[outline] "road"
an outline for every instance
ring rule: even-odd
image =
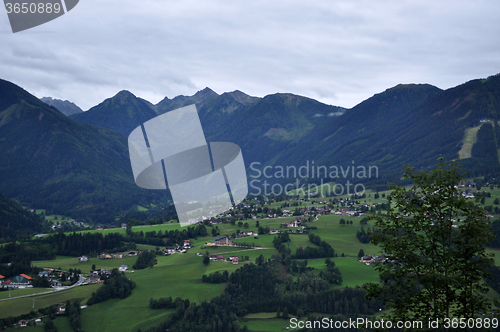
[[[60,287],[57,288],[51,291],[21,296],[13,297],[2,299],[0,299],[0,301],[5,301],[15,299],[24,298],[42,295],[50,294],[70,289],[81,285],[84,283],[85,279],[83,276],[79,275],[79,280],[74,284],[70,286]]]

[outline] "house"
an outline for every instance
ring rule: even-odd
[[[216,258],[217,261],[224,261],[224,255],[217,255]]]
[[[99,259],[111,259],[113,258],[110,254],[104,253],[103,253],[99,255]]]
[[[126,229],[127,228],[127,224],[126,223],[122,223],[121,226],[122,229]]]
[[[65,305],[62,305],[58,307],[58,312],[56,313],[60,314],[64,314],[65,312]]]
[[[116,258],[120,259],[125,257],[127,255],[124,253],[115,253],[114,256],[114,258]]]
[[[16,286],[25,286],[29,285],[32,279],[32,278],[24,274],[20,274],[20,275],[14,277],[10,279],[10,284]]]
[[[226,246],[231,246],[232,244],[232,240],[228,237],[219,237],[215,239],[215,245]]]
[[[223,221],[219,218],[212,218],[211,221],[212,224],[221,224],[222,222]]]
[[[136,251],[129,251],[128,255],[131,256],[137,256],[138,254],[138,252]]]
[[[290,222],[284,222],[282,225],[283,228],[294,228],[299,227],[299,225],[300,221],[299,223],[297,220]]]
[[[92,273],[89,277],[88,279],[88,283],[92,284],[101,282],[100,276],[97,274]]]
[[[210,254],[210,260],[217,260],[217,255],[215,254]]]
[[[80,258],[79,256],[79,262],[86,262],[90,259],[89,258],[85,256],[81,256]]]
[[[128,266],[126,265],[120,265],[119,270],[121,272],[123,272],[127,270],[128,268]]]
[[[176,248],[174,247],[166,247],[165,251],[167,255],[175,254],[176,250]]]
[[[234,264],[238,264],[239,260],[239,258],[238,257],[234,257],[232,260],[233,265]]]
[[[4,283],[3,282],[5,278],[3,275],[0,275],[0,285]]]
[[[273,235],[274,234],[280,234],[281,232],[281,230],[277,229],[271,229],[269,232],[269,234]]]
[[[50,283],[49,281],[51,287],[62,287],[62,283],[60,281],[53,279],[51,281],[50,279]]]
[[[19,322],[19,326],[24,327],[26,327],[28,323],[28,321],[26,320],[20,320]]]
[[[184,240],[183,246],[185,246],[183,247],[187,249],[191,248],[191,241],[189,240]]]

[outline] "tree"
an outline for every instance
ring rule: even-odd
[[[56,332],[58,331],[57,328],[52,320],[47,320],[45,323],[44,330],[47,332]]]
[[[364,250],[362,249],[361,248],[358,254],[358,259],[360,259],[364,256],[365,256]]]
[[[287,319],[289,318],[288,308],[286,307],[283,309],[282,318],[286,320]]]
[[[456,162],[447,166],[440,157],[437,169],[429,172],[423,171],[416,173],[413,167],[405,166],[404,178],[413,180],[414,185],[409,189],[391,185],[391,199],[395,204],[388,207],[387,216],[379,215],[370,217],[375,221],[376,231],[372,232],[373,243],[381,246],[382,250],[387,256],[385,262],[376,266],[383,284],[368,283],[364,287],[368,298],[377,298],[393,309],[389,315],[390,319],[409,320],[421,320],[426,318],[439,319],[450,317],[472,318],[476,313],[486,311],[489,303],[485,295],[489,289],[483,281],[488,275],[487,268],[492,264],[492,260],[485,252],[485,245],[492,236],[489,224],[483,211],[475,200],[463,196],[456,186],[462,178],[462,174]]]
[[[208,265],[210,263],[210,259],[209,256],[204,256],[203,260],[203,264]]]

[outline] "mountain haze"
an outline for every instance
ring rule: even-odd
[[[51,106],[53,106],[57,109],[62,113],[68,116],[74,114],[84,113],[83,112],[83,110],[75,104],[67,100],[53,99],[50,97],[44,97],[40,99],[40,100],[47,104]]]

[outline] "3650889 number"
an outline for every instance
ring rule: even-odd
[[[25,14],[29,13],[33,14],[37,13],[41,14],[45,13],[49,14],[53,13],[58,14],[61,10],[61,5],[58,3],[5,3],[6,9],[8,14],[14,13],[16,14],[21,13]]]

